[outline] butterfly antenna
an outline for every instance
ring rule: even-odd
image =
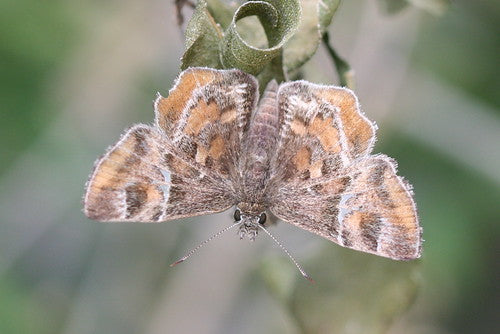
[[[265,233],[273,239],[275,243],[279,245],[279,246],[288,256],[298,269],[302,275],[304,277],[312,283],[316,283],[315,282],[303,269],[289,252],[282,244],[282,243],[275,238],[265,227],[260,224],[257,224]]]
[[[191,250],[185,255],[181,258],[170,265],[170,267],[172,267],[186,260],[187,259],[202,247],[209,242],[214,239],[218,237],[227,231],[240,224],[242,223],[240,222],[235,222],[235,223],[221,230],[210,237]]]

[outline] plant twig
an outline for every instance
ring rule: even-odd
[[[340,57],[331,45],[329,40],[329,36],[328,32],[325,32],[322,39],[325,46],[334,63],[337,72],[340,80],[340,85],[353,89],[355,85],[354,78],[354,72],[349,65],[344,59]]]

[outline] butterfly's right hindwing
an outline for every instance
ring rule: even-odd
[[[158,222],[180,218],[223,211],[233,205],[234,199],[232,194],[224,184],[208,177],[202,177],[202,173],[196,168],[176,157],[174,153],[166,149],[162,143],[164,139],[155,128],[144,125],[137,125],[128,130],[116,144],[108,150],[106,154],[96,162],[95,168],[88,182],[84,202],[84,212],[89,218],[101,221],[123,221]]]

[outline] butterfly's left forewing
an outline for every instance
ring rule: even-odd
[[[278,147],[271,166],[271,180],[275,182],[290,184],[321,178],[330,178],[340,174],[343,169],[350,165],[353,161],[369,154],[372,148],[375,138],[375,126],[359,111],[357,98],[350,90],[338,87],[315,85],[302,80],[283,84],[279,87],[278,96],[279,115],[281,127],[278,142]]]
[[[396,173],[395,164],[386,156],[370,156],[375,137],[375,127],[361,112],[355,95],[349,90],[337,87],[321,86],[300,81],[281,85],[278,94],[278,102],[282,124],[277,152],[271,166],[270,194],[271,210],[278,218],[324,237],[346,247],[395,259],[410,259],[420,256],[421,234],[410,187]]]

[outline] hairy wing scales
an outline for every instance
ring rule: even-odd
[[[223,211],[234,204],[234,199],[231,192],[227,190],[225,184],[204,175],[200,171],[176,157],[162,143],[164,139],[156,129],[145,125],[137,125],[128,130],[122,137],[96,164],[95,170],[88,181],[84,203],[84,212],[90,218],[102,221],[130,221],[153,222],[169,220],[184,217]]]
[[[103,221],[161,221],[222,211],[235,204],[234,183],[239,182],[239,157],[243,135],[248,128],[249,119],[258,98],[257,83],[253,77],[237,70],[222,71],[205,68],[192,68],[181,73],[168,97],[158,96],[155,102],[155,126],[138,125],[128,130],[122,137],[96,164],[95,169],[88,182],[84,202],[84,211],[90,218]]]
[[[417,215],[410,188],[397,176],[395,163],[386,156],[370,156],[375,137],[375,125],[362,114],[356,97],[349,89],[327,86],[321,86],[301,81],[283,84],[278,91],[278,101],[282,125],[279,144],[272,166],[270,193],[271,211],[280,219],[322,236],[343,246],[395,259],[412,259],[420,256],[421,241]]]
[[[257,83],[255,78],[238,70],[216,70],[200,68],[193,68],[185,71],[180,75],[174,87],[167,98],[159,97],[155,103],[156,123],[176,149],[179,156],[186,160],[192,161],[201,169],[213,171],[228,178],[236,181],[241,173],[239,165],[242,139],[247,130],[251,114],[254,109],[258,99]]]
[[[312,179],[323,177],[333,177],[354,160],[369,153],[374,142],[375,126],[361,113],[357,99],[351,91],[343,88],[328,86],[321,86],[302,81],[297,81],[281,85],[278,94],[278,103],[280,110],[280,120],[282,124],[278,149],[273,161],[271,175],[271,184],[278,184],[284,182],[302,182]]]
[[[364,159],[350,167],[344,176],[309,185],[305,188],[284,186],[281,190],[281,196],[270,209],[278,218],[317,234],[346,247],[394,259],[405,260],[419,257],[421,249],[421,232],[411,190],[396,173],[395,165],[387,156],[379,155]]]

